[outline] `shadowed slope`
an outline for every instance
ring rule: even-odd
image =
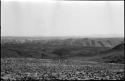
[[[124,58],[125,60],[124,55],[124,43],[122,43],[118,45],[111,49],[107,51],[102,53],[102,55],[101,55],[97,58],[95,58],[95,60],[103,62],[116,63],[124,63]]]

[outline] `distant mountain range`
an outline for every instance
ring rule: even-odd
[[[1,48],[1,57],[4,58],[8,57],[25,58],[37,58],[60,59],[78,59],[93,61],[103,62],[118,63],[124,63],[124,38],[75,38],[57,39],[41,39],[43,38],[37,39],[31,39],[27,38],[25,39],[19,38],[15,39],[17,38],[5,39],[6,38],[2,39]],[[23,43],[22,41],[23,39]]]
[[[76,46],[78,45],[79,47],[79,45],[87,47],[113,47],[119,44],[124,41],[124,38],[68,38],[64,37],[66,38],[61,37],[63,38],[59,37],[60,38],[56,37],[52,38],[53,37],[48,38],[50,37],[40,37],[42,38],[34,37],[27,37],[29,38],[23,37],[5,37],[1,38],[1,44],[6,43],[10,43],[8,42],[13,43],[24,43],[28,42],[33,43],[31,42],[35,43],[33,42],[45,44],[58,45],[68,45],[72,46],[76,45]]]

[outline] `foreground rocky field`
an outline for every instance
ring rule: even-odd
[[[27,58],[1,58],[1,81],[13,81],[11,80],[20,81],[33,81],[38,80],[36,81],[53,80],[88,80],[124,80],[124,64],[105,63],[92,62],[88,61],[72,60],[63,60],[63,61],[47,59],[43,59]]]

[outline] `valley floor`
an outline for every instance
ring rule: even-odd
[[[1,81],[15,80],[21,81],[25,80],[26,81],[36,80],[40,81],[49,80],[124,80],[124,64],[106,63],[102,63],[89,61],[71,60],[73,59],[67,60],[59,60],[45,59],[27,58],[1,58]]]

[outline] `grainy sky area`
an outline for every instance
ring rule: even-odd
[[[82,36],[98,37],[108,36],[106,37],[124,36],[124,1],[62,1],[42,0],[3,0],[1,4],[1,35],[4,36]]]

